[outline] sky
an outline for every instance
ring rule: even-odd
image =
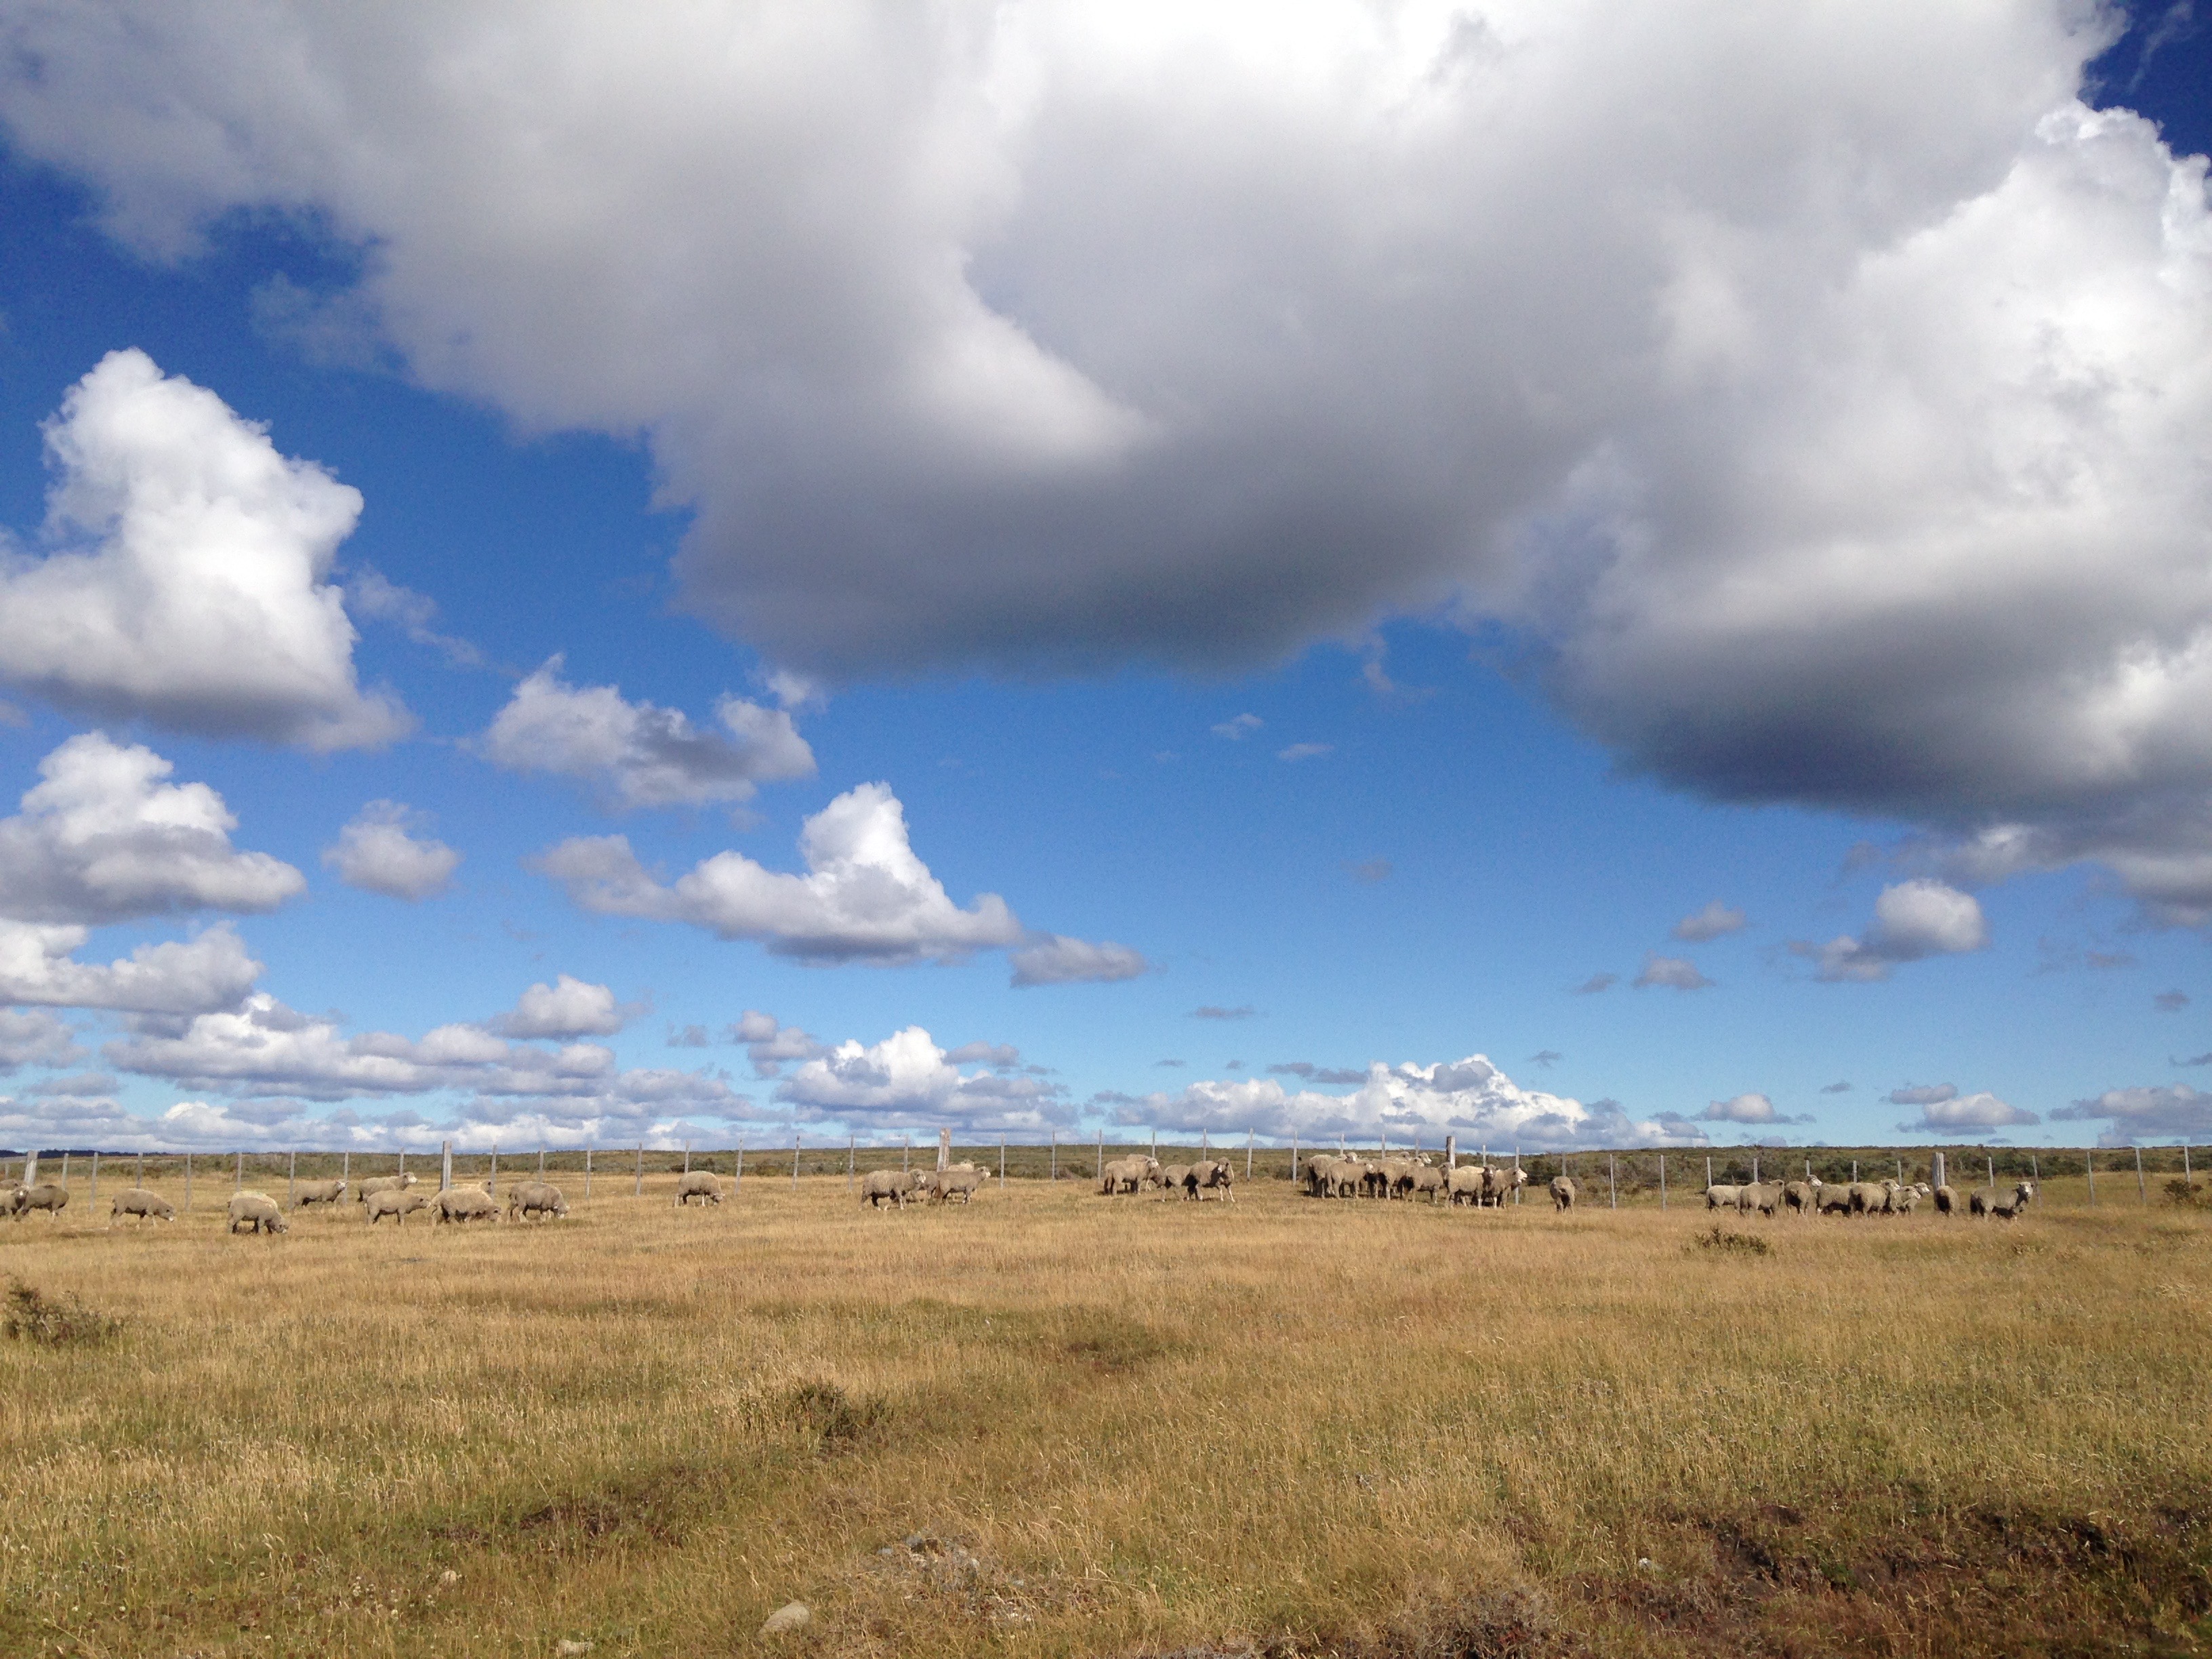
[[[15,0],[0,11],[0,1134],[12,1148],[508,1147],[1164,1135],[1556,1147],[2212,1140],[2212,24],[2186,4],[1874,4],[1822,10],[1638,3],[801,6],[336,5]]]

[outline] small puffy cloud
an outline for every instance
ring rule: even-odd
[[[462,855],[441,841],[409,833],[419,816],[400,803],[384,799],[368,802],[340,830],[337,842],[322,853],[323,863],[349,885],[413,902],[446,892]]]
[[[1910,1085],[1893,1091],[1887,1097],[1890,1103],[1911,1106],[1924,1106],[1941,1103],[1956,1099],[1960,1092],[1955,1085],[1947,1084],[1933,1085]]]
[[[1062,1088],[1028,1077],[1006,1078],[985,1072],[964,1073],[921,1026],[910,1026],[872,1046],[849,1040],[803,1064],[775,1089],[775,1099],[796,1107],[811,1121],[834,1120],[877,1127],[950,1125],[957,1129],[1029,1132],[1065,1126],[1073,1120]]]
[[[1249,1004],[1231,1007],[1206,1005],[1191,1011],[1190,1018],[1204,1020],[1231,1022],[1247,1020],[1256,1017],[1258,1011]]]
[[[705,1048],[710,1046],[711,1039],[706,1026],[694,1024],[678,1027],[672,1024],[667,1030],[665,1046],[672,1048]]]
[[[945,1058],[947,1063],[954,1066],[981,1063],[1000,1069],[1012,1068],[1021,1065],[1018,1048],[1012,1044],[993,1044],[976,1040],[945,1052]]]
[[[1139,951],[1109,941],[1096,943],[1051,933],[1011,954],[1012,985],[1016,988],[1063,983],[1115,981],[1135,978],[1149,971],[1151,965]]]
[[[2107,1122],[2100,1145],[2126,1145],[2141,1140],[2177,1139],[2192,1142],[2212,1139],[2212,1094],[2179,1085],[2116,1088],[2053,1111],[2054,1121]]]
[[[204,783],[168,784],[173,764],[143,746],[118,744],[98,731],[72,737],[40,761],[41,782],[22,795],[21,814],[0,821],[0,915],[28,922],[94,924],[207,908],[249,913],[271,910],[305,889],[300,871],[265,854],[235,851],[228,837],[236,823],[218,792]]]
[[[1924,1103],[1920,1120],[1898,1123],[1898,1132],[1923,1133],[1937,1137],[1954,1135],[1978,1138],[2011,1127],[2038,1124],[2041,1119],[2035,1114],[2014,1107],[1987,1091],[1962,1096],[1954,1091],[1948,1096]]]
[[[1840,936],[1822,945],[1792,940],[1790,951],[1815,963],[1815,978],[1828,982],[1869,982],[1887,978],[1895,965],[1940,955],[1971,952],[1985,948],[1990,941],[1986,921],[1975,897],[1935,879],[1921,878],[1886,887],[1877,899],[1874,921],[1863,938]]]
[[[1289,745],[1276,753],[1279,760],[1293,763],[1307,759],[1325,757],[1334,752],[1334,745],[1326,743],[1302,742]]]
[[[1589,1103],[1522,1088],[1479,1054],[1453,1063],[1370,1065],[1352,1093],[1334,1096],[1306,1087],[1292,1092],[1274,1077],[1193,1082],[1175,1094],[1156,1093],[1118,1107],[1115,1121],[1179,1131],[1240,1134],[1249,1129],[1277,1139],[1297,1136],[1311,1145],[1342,1135],[1368,1140],[1387,1133],[1394,1145],[1440,1146],[1445,1133],[1456,1133],[1462,1151],[1546,1150],[1589,1145],[1692,1146],[1707,1144],[1705,1132],[1676,1115],[1634,1121],[1613,1101]]]
[[[2156,994],[2152,1000],[2153,1005],[2159,1012],[2177,1012],[2189,1006],[2191,1000],[2187,994],[2177,988]]]
[[[799,842],[807,874],[775,872],[732,850],[714,855],[665,887],[654,880],[639,863],[624,836],[573,838],[535,859],[533,866],[564,884],[573,902],[593,913],[689,923],[726,939],[759,939],[775,954],[814,962],[862,962],[884,965],[963,959],[975,950],[1014,945],[1028,939],[1027,931],[999,895],[980,894],[968,909],[958,908],[911,848],[902,805],[885,784],[870,782],[849,790],[806,821]]]
[[[40,1010],[25,1012],[0,1008],[0,1075],[10,1074],[24,1066],[68,1066],[82,1058],[85,1051],[76,1045],[71,1030],[52,1013]]]
[[[150,1014],[187,1015],[234,1006],[250,992],[263,969],[228,924],[217,925],[185,941],[141,944],[128,957],[103,965],[77,962],[74,955],[89,936],[83,927],[44,926],[0,921],[0,1004],[99,1009]]]
[[[757,1078],[771,1078],[781,1074],[783,1065],[792,1061],[811,1060],[826,1052],[824,1047],[800,1028],[781,1026],[775,1017],[755,1010],[746,1010],[730,1029],[731,1040],[745,1044]]]
[[[161,371],[142,351],[113,351],[70,391],[45,432],[52,471],[46,557],[32,559],[0,544],[0,677],[67,708],[217,737],[252,737],[326,750],[384,744],[405,733],[412,721],[393,697],[359,689],[351,653],[356,637],[338,589],[325,581],[337,545],[353,531],[362,497],[312,463],[283,458],[259,427],[239,417],[214,393]]]
[[[1610,972],[1598,972],[1572,988],[1574,994],[1586,995],[1601,994],[1619,982],[1619,975]]]
[[[1257,715],[1244,712],[1210,728],[1214,734],[1231,741],[1239,741],[1248,735],[1261,729],[1264,723]]]
[[[1838,1095],[1852,1092],[1854,1085],[1847,1079],[1841,1079],[1823,1086],[1819,1091],[1824,1095]]]
[[[1724,1101],[1713,1101],[1698,1115],[1702,1121],[1753,1125],[1767,1125],[1812,1121],[1808,1119],[1794,1119],[1778,1112],[1769,1097],[1760,1092],[1747,1092]]]
[[[1671,930],[1673,938],[1688,943],[1702,943],[1740,931],[1747,925],[1746,914],[1742,909],[1728,906],[1718,899],[1713,899],[1699,910],[1680,920]]]
[[[759,783],[812,775],[815,758],[788,714],[726,695],[715,706],[723,732],[699,730],[683,712],[623,699],[617,686],[573,687],[560,678],[562,659],[556,655],[521,683],[477,744],[487,758],[508,770],[544,772],[586,781],[618,809],[695,805],[750,799]]]
[[[362,567],[347,580],[345,596],[354,615],[364,619],[387,622],[401,629],[411,641],[439,650],[454,667],[473,668],[485,665],[482,653],[469,641],[438,631],[432,626],[438,619],[438,606],[429,597],[392,582],[373,567]]]
[[[1692,991],[1710,988],[1715,983],[1703,974],[1693,963],[1686,958],[1667,957],[1655,952],[1647,954],[1643,968],[1632,983],[1636,989],[1659,987],[1682,991]]]
[[[1374,884],[1387,879],[1394,873],[1395,866],[1392,860],[1386,858],[1374,858],[1346,864],[1345,868],[1353,879],[1364,884]]]
[[[617,1035],[639,1011],[618,1003],[610,987],[582,981],[562,972],[554,984],[533,983],[521,994],[514,1008],[484,1023],[487,1030],[501,1036],[535,1039]]]

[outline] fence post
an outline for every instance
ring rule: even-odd
[[[1712,1185],[1712,1177],[1711,1159],[1709,1154],[1705,1158],[1705,1170],[1707,1188],[1709,1192]]]
[[[735,1176],[733,1180],[732,1194],[734,1198],[741,1187],[743,1169],[744,1148],[741,1142],[736,1148],[735,1164]]]
[[[951,1155],[951,1131],[949,1127],[940,1127],[938,1153],[937,1168],[939,1172],[945,1170],[950,1167]]]
[[[684,1144],[683,1173],[688,1175],[690,1171],[691,1143],[687,1140]]]
[[[1057,1136],[1055,1128],[1051,1132],[1051,1146],[1049,1157],[1048,1181],[1053,1183],[1056,1183],[1057,1176]]]
[[[2183,1148],[2184,1157],[2184,1173],[2185,1188],[2194,1185],[2191,1174],[2190,1148],[2185,1143]]]
[[[1987,1184],[1992,1192],[1994,1188],[1993,1157],[1985,1154],[1985,1163]]]
[[[134,1185],[143,1188],[144,1183],[143,1167],[143,1154],[142,1150],[136,1156],[136,1172],[134,1179]],[[2186,1153],[2185,1149],[2185,1171],[2186,1171]]]
[[[185,1154],[185,1209],[189,1213],[191,1208],[192,1181],[191,1155],[189,1152]]]
[[[452,1144],[450,1139],[441,1142],[440,1191],[450,1189],[452,1183]]]
[[[100,1155],[96,1149],[93,1153],[88,1206],[96,1206],[97,1202]]]
[[[1245,1178],[1249,1186],[1252,1177],[1255,1132],[1248,1127],[1247,1167]]]
[[[1103,1182],[1103,1139],[1102,1127],[1097,1133],[1097,1148],[1095,1155],[1094,1181]]]
[[[1448,1172],[1455,1169],[1456,1157],[1456,1133],[1448,1133],[1445,1138],[1444,1151],[1445,1166]]]
[[[1290,1177],[1294,1186],[1298,1178],[1298,1166],[1299,1149],[1297,1139],[1295,1133],[1291,1139],[1291,1166]]]
[[[538,1177],[542,1183],[545,1170],[546,1148],[541,1144],[538,1158]]]
[[[592,1149],[587,1145],[584,1153],[584,1197],[588,1200],[591,1190],[592,1170]]]
[[[908,1172],[911,1148],[911,1134],[908,1133],[902,1136],[902,1173]]]
[[[1668,1194],[1666,1172],[1666,1158],[1662,1152],[1659,1158],[1660,1190],[1662,1212],[1668,1208]]]
[[[1615,1160],[1614,1154],[1608,1152],[1608,1182],[1610,1207],[1618,1210]]]
[[[2039,1183],[2039,1155],[2031,1152],[2031,1179]]]
[[[489,1170],[487,1188],[488,1194],[496,1198],[497,1153],[495,1140],[491,1146],[489,1156]]]
[[[1946,1156],[1941,1150],[1931,1152],[1931,1183],[1933,1187],[1941,1188],[1947,1184]]]
[[[288,1167],[288,1182],[286,1206],[288,1209],[293,1206],[296,1181],[296,1149],[289,1154]],[[97,1165],[95,1162],[95,1181]]]
[[[855,1164],[857,1139],[856,1135],[848,1135],[848,1196],[854,1192],[855,1179]]]
[[[1003,1194],[1006,1179],[1006,1139],[1002,1134],[1000,1150],[999,1171],[999,1182],[1000,1191]]]
[[[243,1153],[242,1149],[236,1153],[234,1170],[234,1192],[242,1188],[242,1177]],[[64,1154],[65,1161],[64,1169],[66,1171],[66,1154]]]
[[[2087,1179],[2088,1202],[2093,1206],[2095,1202],[2094,1173],[2094,1152],[2085,1151],[2085,1170]]]
[[[797,1189],[799,1176],[799,1162],[803,1139],[794,1123],[793,1138],[793,1153],[791,1180],[793,1189]]]
[[[633,1197],[641,1196],[642,1169],[642,1145],[641,1141],[636,1146]]]
[[[1854,1185],[1859,1182],[1859,1170],[1857,1159],[1852,1159],[1851,1164],[1851,1179]]]
[[[2142,1164],[2141,1146],[2137,1145],[2135,1148],[2135,1158],[2139,1186],[2139,1196],[2143,1203],[2148,1204],[2147,1187]]]
[[[349,1183],[349,1151],[342,1152],[342,1162],[341,1182]]]
[[[1514,1169],[1516,1176],[1514,1197],[1517,1207],[1522,1200],[1521,1189],[1522,1184],[1519,1177],[1521,1174],[1521,1158],[1519,1149],[1516,1145],[1514,1152]]]

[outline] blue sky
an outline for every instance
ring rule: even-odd
[[[371,21],[206,6],[27,10],[0,77],[0,811],[48,780],[0,836],[0,1142],[114,1146],[678,1141],[1150,1129],[1562,1145],[2212,1138],[2203,932],[2212,910],[2212,732],[2198,676],[2212,647],[2212,236],[2204,202],[2209,33],[2182,6],[2103,19],[1909,8],[1815,28],[1673,8],[1305,14],[947,12],[909,35],[822,7],[806,28],[691,20],[712,41],[619,30],[595,9],[435,8]],[[850,855],[807,885],[803,836]]]

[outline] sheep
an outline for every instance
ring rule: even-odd
[[[1163,1202],[1171,1192],[1179,1196],[1189,1196],[1184,1190],[1192,1167],[1184,1164],[1164,1166],[1159,1172]]]
[[[1737,1184],[1710,1185],[1705,1193],[1709,1211],[1725,1208],[1733,1209],[1739,1208],[1743,1188]]]
[[[1810,1215],[1814,1209],[1817,1199],[1817,1183],[1808,1181],[1789,1182],[1784,1188],[1786,1206],[1802,1218]]]
[[[1526,1170],[1516,1164],[1510,1167],[1486,1167],[1483,1172],[1483,1198],[1491,1205],[1502,1206],[1510,1196],[1516,1194],[1528,1184],[1529,1177]]]
[[[1975,1216],[1992,1215],[2008,1220],[2015,1218],[2020,1211],[2025,1209],[2035,1195],[2032,1182],[2021,1181],[2010,1193],[2001,1196],[1993,1189],[1975,1189],[1971,1199],[1971,1213]]]
[[[896,1207],[903,1207],[915,1190],[919,1178],[914,1171],[875,1170],[863,1176],[860,1184],[860,1198],[872,1208],[878,1208],[886,1200],[893,1202]]]
[[[9,1206],[14,1218],[20,1220],[32,1210],[45,1210],[56,1222],[70,1200],[66,1188],[52,1182],[42,1182],[34,1187],[16,1186],[9,1196]]]
[[[957,1195],[963,1204],[971,1202],[974,1193],[989,1179],[983,1170],[971,1164],[954,1166],[935,1173],[928,1178],[928,1193],[934,1201],[947,1202]]]
[[[228,1205],[228,1231],[234,1234],[242,1229],[262,1234],[281,1233],[289,1231],[277,1203],[266,1194],[256,1191],[242,1190],[234,1194]]]
[[[1388,1197],[1392,1177],[1390,1170],[1379,1161],[1364,1161],[1359,1174],[1359,1188],[1362,1197]]]
[[[112,1201],[110,1226],[113,1225],[117,1218],[127,1215],[137,1218],[142,1221],[148,1219],[174,1222],[175,1210],[169,1202],[150,1190],[139,1188],[128,1188],[118,1194]]]
[[[1848,1213],[1854,1215],[1883,1212],[1887,1204],[1888,1194],[1881,1184],[1870,1182],[1852,1182],[1848,1188]]]
[[[368,1178],[359,1184],[355,1195],[356,1201],[366,1204],[373,1194],[410,1188],[417,1183],[417,1177],[410,1172],[398,1175]]]
[[[298,1183],[295,1190],[291,1206],[295,1210],[314,1204],[335,1205],[341,1200],[348,1187],[346,1180],[338,1179]]]
[[[1445,1174],[1444,1192],[1449,1201],[1455,1206],[1465,1199],[1480,1206],[1482,1199],[1484,1170],[1476,1164],[1452,1169]]]
[[[1107,1163],[1102,1174],[1101,1190],[1103,1194],[1111,1195],[1121,1193],[1135,1193],[1157,1182],[1159,1168],[1157,1161],[1144,1154],[1139,1154]]]
[[[1577,1188],[1571,1178],[1563,1175],[1553,1178],[1550,1183],[1550,1191],[1556,1212],[1567,1210],[1572,1208],[1577,1195]]]
[[[1849,1186],[1821,1183],[1815,1182],[1817,1189],[1816,1200],[1819,1212],[1823,1214],[1849,1214],[1851,1211],[1851,1189]]]
[[[557,1187],[536,1180],[516,1182],[511,1188],[507,1213],[508,1219],[528,1218],[534,1214],[541,1219],[568,1216],[568,1209],[564,1196]]]
[[[1334,1198],[1351,1195],[1356,1191],[1361,1168],[1357,1160],[1324,1154],[1313,1156],[1308,1162],[1305,1175],[1310,1192],[1315,1195]]]
[[[1741,1213],[1749,1214],[1754,1212],[1767,1217],[1773,1217],[1782,1204],[1782,1188],[1773,1183],[1753,1183],[1742,1186],[1739,1190],[1738,1207]]]
[[[495,1200],[480,1187],[453,1188],[439,1193],[429,1201],[437,1224],[464,1223],[474,1220],[488,1220],[496,1223],[501,1219],[500,1208]]]
[[[1446,1171],[1424,1164],[1415,1167],[1407,1196],[1410,1197],[1423,1194],[1427,1194],[1432,1204],[1442,1200],[1447,1196]]]
[[[1189,1195],[1202,1201],[1205,1193],[1217,1190],[1228,1201],[1234,1202],[1233,1173],[1228,1163],[1206,1159],[1193,1165],[1186,1180],[1186,1189]]]
[[[403,1226],[407,1214],[428,1206],[432,1201],[430,1194],[413,1193],[399,1188],[388,1188],[368,1195],[365,1201],[367,1217],[371,1225],[386,1215],[392,1216],[397,1225]]]
[[[1948,1216],[1954,1213],[1958,1206],[1958,1197],[1954,1188],[1947,1183],[1934,1188],[1932,1195],[1936,1210],[1941,1215]]]
[[[1899,1188],[1892,1196],[1892,1206],[1897,1213],[1912,1213],[1923,1195],[1919,1188],[1914,1184]]]
[[[686,1206],[694,1197],[701,1200],[702,1204],[720,1205],[723,1200],[719,1179],[712,1172],[701,1170],[686,1173],[680,1177],[676,1188],[673,1206]]]

